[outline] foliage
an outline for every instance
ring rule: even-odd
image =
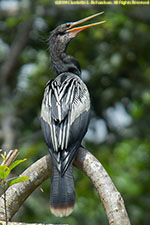
[[[12,44],[17,36],[20,28],[23,27],[23,22],[27,21],[32,18],[34,21],[25,46],[21,52],[18,61],[13,69],[9,78],[1,88],[0,99],[1,97],[0,114],[0,118],[1,130],[7,133],[4,128],[7,121],[11,121],[10,127],[14,136],[13,142],[11,148],[16,147],[20,149],[20,157],[30,159],[25,163],[25,167],[29,166],[36,160],[48,152],[47,147],[44,143],[40,125],[40,109],[45,85],[47,81],[55,76],[50,67],[48,47],[48,39],[50,30],[62,23],[69,21],[74,21],[100,11],[106,11],[103,15],[93,21],[106,20],[107,22],[101,26],[88,29],[79,34],[70,44],[67,50],[68,54],[74,55],[80,62],[83,74],[83,78],[87,85],[90,93],[92,106],[91,121],[88,133],[83,143],[87,149],[96,155],[111,176],[113,181],[123,196],[132,224],[141,225],[141,224],[148,225],[150,219],[149,210],[149,203],[150,199],[149,188],[150,178],[149,174],[150,156],[150,147],[149,143],[150,135],[150,67],[149,63],[150,59],[149,55],[150,49],[150,20],[149,18],[150,8],[134,6],[129,7],[91,6],[58,6],[54,5],[53,1],[26,1],[20,0],[17,7],[14,11],[9,10],[4,13],[0,13],[0,30],[1,34],[0,43],[0,64],[1,68],[8,59]],[[100,224],[108,224],[102,204],[98,204],[99,200],[89,180],[79,171],[75,168],[74,172],[77,198],[76,201],[76,207],[72,215],[67,218],[59,219],[50,214],[49,209],[49,190],[50,180],[42,184],[43,193],[38,189],[27,199],[22,210],[18,213],[14,219],[19,221],[34,222],[60,223],[79,224],[91,224],[95,225]],[[0,145],[7,148],[6,141],[0,132]],[[6,89],[10,92],[6,96]]]
[[[4,206],[5,212],[6,224],[8,224],[7,213],[7,196],[6,192],[7,188],[13,185],[14,184],[19,183],[25,181],[29,179],[30,178],[26,176],[18,177],[12,177],[10,178],[8,177],[10,173],[12,170],[13,169],[18,165],[25,161],[26,159],[21,160],[17,160],[12,163],[9,167],[5,165],[5,163],[7,160],[7,155],[1,154],[2,160],[3,158],[2,164],[4,165],[0,165],[0,185],[3,191]]]
[[[8,178],[9,175],[12,170],[13,169],[20,164],[25,161],[27,160],[25,159],[21,160],[15,160],[9,167],[4,164],[4,165],[0,165],[0,177],[1,181],[0,184],[4,190],[5,188],[5,187],[9,187],[13,185],[14,184],[25,181],[29,179],[27,176],[20,177],[16,177]],[[3,159],[3,163],[6,163],[4,162],[8,159],[7,158],[5,155],[1,154],[1,156]],[[4,187],[3,187],[3,183],[6,186]]]

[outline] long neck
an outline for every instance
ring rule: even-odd
[[[66,53],[67,44],[63,44],[56,41],[50,44],[50,50],[51,62],[52,66],[56,73],[58,75],[64,72],[71,72],[79,76],[80,76],[81,71],[80,70],[80,65],[78,61],[72,56],[66,54],[65,51]]]

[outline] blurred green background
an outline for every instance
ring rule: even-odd
[[[92,21],[107,20],[105,24],[83,31],[71,42],[67,51],[79,60],[82,70],[82,78],[87,84],[91,97],[92,106],[91,121],[88,132],[83,142],[87,149],[97,157],[106,169],[123,198],[132,224],[137,225],[148,225],[150,220],[150,6],[103,6],[69,5],[61,6],[55,5],[53,1],[43,0],[32,1],[18,0],[1,0],[0,5],[0,147],[4,150],[18,148],[20,152],[19,158],[27,157],[27,161],[15,172],[20,173],[38,159],[49,152],[44,142],[40,125],[40,109],[45,85],[48,80],[53,78],[54,74],[51,69],[49,57],[48,42],[50,31],[62,23],[74,21],[104,10],[105,14]],[[56,218],[49,212],[49,200],[50,180],[43,183],[25,202],[13,220],[27,222],[62,223],[89,225],[107,225],[108,223],[105,213],[97,194],[89,180],[82,172],[74,167],[74,172],[76,191],[76,207],[72,215],[66,218]]]

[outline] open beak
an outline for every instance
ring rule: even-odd
[[[102,24],[107,21],[102,21],[90,24],[77,27],[76,26],[91,19],[100,15],[104,13],[105,12],[101,12],[96,14],[95,14],[91,16],[85,18],[75,22],[71,23],[70,27],[68,28],[66,32],[71,32],[73,38],[74,37],[78,34],[76,33],[78,33],[83,30],[90,27],[96,26],[100,24]]]

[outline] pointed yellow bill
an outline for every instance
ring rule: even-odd
[[[75,35],[81,31],[87,28],[99,25],[104,23],[105,22],[107,21],[102,21],[90,24],[77,27],[75,27],[75,26],[87,21],[88,20],[89,20],[100,15],[104,13],[105,12],[101,12],[96,14],[95,14],[91,16],[87,17],[76,22],[73,22],[67,30],[66,32],[73,32],[74,34]]]

